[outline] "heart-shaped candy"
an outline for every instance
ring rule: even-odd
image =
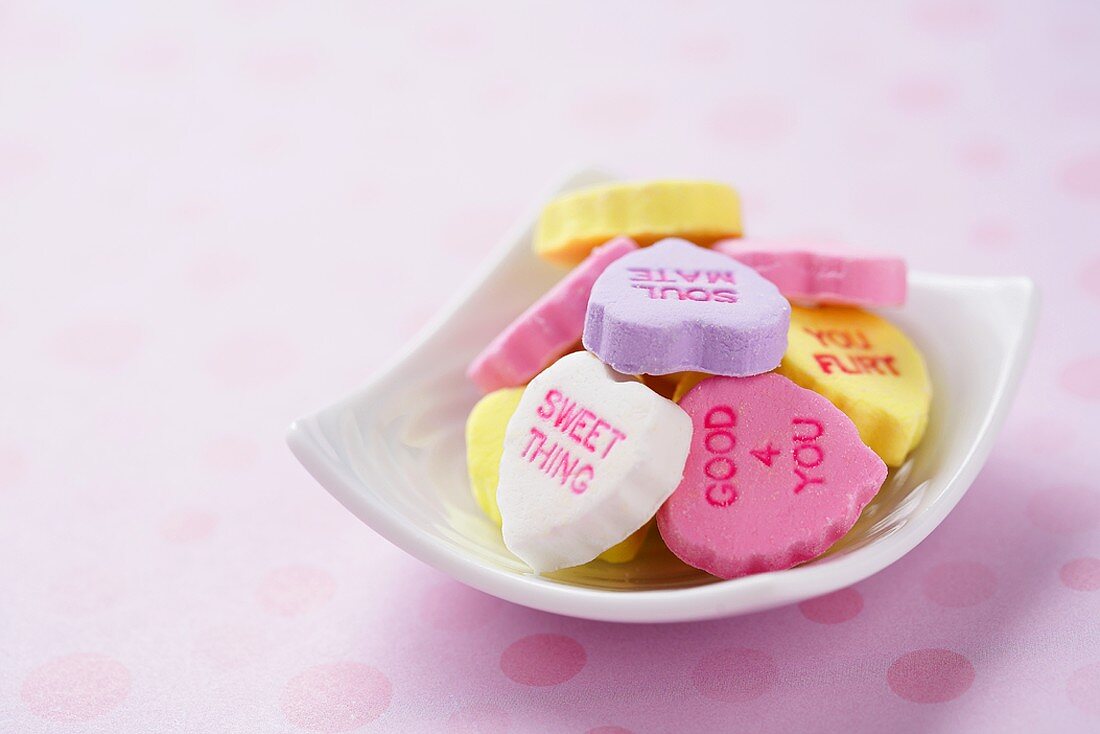
[[[626,238],[616,238],[594,249],[589,256],[517,318],[478,355],[468,368],[467,375],[485,391],[524,385],[539,372],[563,354],[580,339],[584,327],[586,307],[593,284],[611,262],[638,248],[634,242]]]
[[[474,406],[467,419],[466,430],[467,465],[471,488],[475,500],[488,517],[497,525],[501,526],[501,518],[497,503],[497,489],[499,482],[499,469],[504,446],[506,428],[524,393],[524,387],[497,390],[486,395]],[[634,559],[640,551],[652,523],[647,523],[625,540],[601,553],[597,558],[610,563],[625,563]]]
[[[796,308],[792,312],[788,349],[778,371],[800,385],[823,395],[849,416],[858,428],[863,441],[890,466],[899,466],[922,438],[928,421],[932,389],[923,357],[903,332],[881,317],[855,308],[834,307]]]
[[[610,183],[570,192],[554,198],[543,210],[536,229],[534,247],[539,256],[561,265],[572,265],[584,259],[593,247],[619,235],[630,237],[642,245],[648,245],[666,237],[681,237],[703,244],[710,244],[723,238],[740,236],[742,230],[739,197],[731,187],[717,182],[684,180]]]
[[[496,390],[484,396],[473,408],[467,418],[466,429],[467,468],[472,492],[475,500],[488,517],[499,525],[501,521],[496,499],[496,493],[499,480],[499,469],[506,427],[521,399],[524,391],[522,387]]]
[[[715,244],[714,249],[752,267],[777,286],[783,295],[792,299],[819,303],[867,306],[901,306],[905,302],[907,290],[906,264],[902,258],[878,254],[838,245],[813,245],[761,242],[752,240],[728,239]]]
[[[749,267],[722,255],[678,239],[665,239],[650,247],[630,253],[612,263],[595,282],[589,301],[583,337],[584,346],[621,373],[658,375],[690,370],[722,375],[743,376],[769,371],[778,365],[786,348],[790,306],[775,287]]]
[[[785,569],[820,555],[849,530],[885,480],[888,468],[861,440],[853,423],[826,399],[774,373],[746,378],[715,377],[703,381],[689,391],[679,405],[691,416],[694,432],[682,482],[658,513],[658,527],[668,547],[686,563],[725,579],[759,572]]]
[[[678,406],[631,378],[614,372],[588,352],[576,352],[561,358],[531,381],[506,428],[497,495],[505,546],[539,573],[586,563],[635,532],[651,518],[680,482],[691,436],[691,420]]]

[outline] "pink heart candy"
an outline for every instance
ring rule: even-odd
[[[864,507],[874,497],[888,474],[884,462],[861,442],[855,425],[825,398],[772,372],[746,378],[714,377],[697,384],[679,404],[692,418],[693,436],[682,482],[658,513],[659,530],[668,547],[684,562],[725,579],[759,572],[785,569],[820,555],[854,525]]]
[[[907,291],[907,268],[903,258],[868,252],[842,245],[813,245],[797,243],[762,242],[749,239],[729,239],[715,244],[713,249],[755,269],[758,273],[776,285],[784,296],[797,301],[860,306],[900,306],[905,303]]]
[[[467,370],[467,375],[485,392],[524,385],[577,342],[582,336],[587,305],[593,285],[602,272],[614,261],[637,249],[637,244],[624,236],[610,241],[592,251],[588,257],[518,317],[476,357]]]

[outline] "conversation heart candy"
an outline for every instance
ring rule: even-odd
[[[746,376],[776,368],[786,348],[790,306],[773,285],[746,265],[680,239],[669,238],[614,261],[597,280],[590,296],[582,341],[585,347],[620,373],[659,375],[688,370],[731,376]]]
[[[928,421],[932,390],[928,373],[922,356],[904,333],[881,317],[855,308],[840,307],[796,308],[792,310],[788,349],[778,371],[800,385],[825,396],[855,423],[864,442],[891,467],[900,466],[922,438]]]
[[[486,515],[497,525],[502,525],[496,495],[499,479],[499,466],[503,451],[506,426],[517,407],[524,392],[524,388],[506,388],[489,393],[476,404],[469,414],[466,425],[467,465],[471,488],[475,500]],[[650,527],[648,523],[623,541],[600,554],[598,558],[613,563],[625,563],[637,557]]]
[[[497,390],[485,395],[473,408],[467,418],[466,429],[467,468],[472,492],[479,506],[489,518],[499,525],[501,520],[496,500],[496,494],[499,478],[499,466],[502,454],[506,427],[525,390],[521,387]]]
[[[611,262],[638,248],[634,242],[625,238],[617,238],[597,248],[579,265],[539,299],[513,322],[482,351],[469,366],[466,374],[484,391],[523,385],[577,342],[583,331],[586,308],[592,286],[598,277]]]
[[[658,513],[658,528],[669,549],[686,563],[725,579],[787,568],[820,555],[850,529],[887,477],[887,466],[861,441],[853,423],[824,397],[799,387],[779,374],[771,373],[745,378],[712,377],[701,382],[687,394],[679,405],[690,415],[694,431],[683,480]]]
[[[753,240],[731,239],[716,243],[713,248],[751,267],[777,286],[782,294],[791,299],[818,303],[865,306],[899,306],[904,304],[907,291],[906,263],[902,258],[876,254],[838,245],[814,245],[764,242]]]
[[[565,355],[531,381],[507,426],[497,496],[505,544],[513,553],[540,573],[588,562],[644,526],[680,482],[691,436],[691,421],[681,409],[632,378],[614,372],[588,352]]]
[[[739,236],[741,232],[740,204],[736,191],[724,184],[708,181],[666,180],[662,181],[607,184],[564,194],[551,201],[542,212],[535,235],[535,250],[540,257],[559,264],[571,265],[583,260],[594,246],[620,235],[631,237],[641,245],[649,245],[665,237],[678,236],[703,244],[710,244],[722,238]]]

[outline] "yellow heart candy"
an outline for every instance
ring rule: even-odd
[[[497,390],[486,395],[474,406],[467,419],[466,430],[467,465],[472,493],[479,506],[496,525],[500,526],[502,522],[497,502],[496,493],[499,480],[499,470],[507,424],[517,407],[525,388],[520,387]],[[597,558],[613,563],[625,563],[634,559],[640,551],[652,523],[648,523],[621,542],[600,554]]]
[[[507,423],[515,411],[524,392],[524,387],[500,389],[485,395],[474,407],[469,414],[466,425],[467,466],[473,496],[485,514],[499,526],[502,522],[496,499],[496,492],[499,481],[499,467],[503,451],[503,444]]]
[[[861,439],[891,467],[900,466],[922,437],[927,424],[931,397],[931,384],[923,358],[909,339],[897,328],[881,317],[855,308],[837,307],[802,308],[792,307],[787,351],[777,371],[801,386],[822,394],[848,416],[858,428]]]
[[[572,266],[584,259],[593,248],[616,236],[628,236],[644,247],[666,237],[681,237],[701,245],[709,245],[720,239],[740,236],[742,229],[738,194],[730,187],[720,183],[705,181],[668,180],[642,183],[618,183],[585,189],[555,198],[545,207],[539,220],[535,238],[535,253],[551,262]]]
[[[633,560],[639,553],[651,528],[656,523],[651,520],[618,544],[604,551],[596,558],[614,564],[626,563]]]

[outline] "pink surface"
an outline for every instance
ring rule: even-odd
[[[679,403],[692,419],[693,433],[682,482],[657,513],[658,528],[669,549],[688,564],[723,578],[735,578],[749,574],[786,569],[820,555],[848,531],[885,481],[888,467],[863,443],[853,422],[823,396],[800,387],[781,375],[770,373],[747,378],[716,377],[699,382]]]
[[[907,269],[904,259],[884,253],[863,252],[837,244],[823,245],[761,242],[753,240],[730,239],[717,242],[712,248],[752,267],[777,286],[784,296],[798,301],[871,307],[904,305],[907,293]]]
[[[469,366],[467,374],[483,391],[488,392],[502,388],[522,386],[580,340],[584,327],[586,309],[593,284],[609,264],[638,247],[634,241],[624,237],[617,238],[594,249],[587,258],[567,273],[552,289],[541,296],[482,351]]]
[[[998,2],[808,3],[789,9],[691,1],[656,11],[631,3],[460,7],[229,1],[213,3],[0,3],[0,560],[0,729],[25,734],[235,734],[357,731],[580,732],[614,725],[631,731],[1094,732],[1100,724],[1100,456],[1094,440],[1100,406],[1100,86],[1100,8],[1090,3]],[[887,243],[916,269],[975,274],[1031,274],[1045,293],[1035,351],[1006,431],[975,486],[931,538],[894,566],[849,590],[771,612],[702,624],[619,626],[561,618],[502,603],[459,586],[383,542],[320,490],[281,443],[287,421],[361,385],[471,273],[507,226],[568,160],[600,162],[633,178],[688,176],[734,181],[743,193],[750,236]]]

